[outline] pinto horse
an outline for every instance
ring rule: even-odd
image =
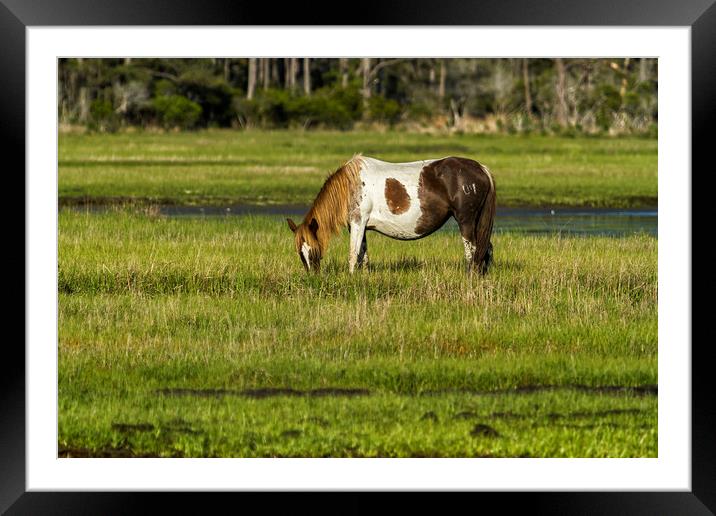
[[[492,260],[492,245],[490,241],[494,219],[496,198],[494,181],[487,167],[473,160],[460,157],[452,157],[403,163],[391,163],[364,156],[356,155],[328,177],[302,223],[297,225],[292,219],[286,219],[295,236],[296,250],[306,270],[318,271],[330,238],[346,225],[350,233],[349,272],[367,263],[366,230],[373,230],[392,238],[402,240],[419,239],[429,235],[444,225],[451,216],[457,221],[464,245],[467,268],[485,275]]]

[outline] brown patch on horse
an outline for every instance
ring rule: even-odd
[[[399,215],[406,212],[409,208],[411,199],[404,185],[399,181],[393,178],[388,178],[385,182],[385,196],[388,207],[391,212],[396,215]]]
[[[440,178],[438,166],[443,160],[439,160],[426,166],[421,170],[418,187],[418,197],[420,202],[421,214],[416,224],[415,232],[420,235],[427,234],[442,226],[450,215],[450,207],[447,202],[447,191],[444,183]]]
[[[419,177],[418,196],[420,201],[421,215],[416,224],[415,232],[424,237],[442,225],[450,215],[454,216],[464,239],[472,244],[475,249],[473,261],[481,273],[486,272],[492,257],[492,247],[490,241],[495,213],[496,194],[494,182],[489,172],[479,163],[471,159],[455,157],[448,157],[431,163],[423,168]]]

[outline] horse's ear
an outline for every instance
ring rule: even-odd
[[[309,225],[309,228],[314,235],[314,237],[317,233],[318,229],[318,223],[315,218],[312,218],[312,219]]]
[[[288,225],[291,230],[295,233],[297,228],[297,226],[294,221],[293,222],[291,218],[287,218]]]

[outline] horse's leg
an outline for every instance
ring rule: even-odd
[[[357,258],[357,267],[362,268],[367,267],[368,263],[367,244],[367,237],[365,229],[363,235],[363,236],[359,252]]]
[[[489,242],[487,251],[483,260],[479,265],[480,272],[484,275],[486,274],[493,260],[493,247],[491,242]]]
[[[478,247],[478,238],[477,231],[481,222],[481,217],[485,215],[481,211],[476,219],[473,213],[469,212],[461,214],[456,214],[455,217],[459,227],[463,241],[465,250],[465,258],[467,262],[467,270],[468,274],[475,271],[482,275],[486,274],[493,257],[493,246],[489,240],[486,247],[481,253]]]
[[[474,264],[474,258],[476,250],[476,247],[474,243],[464,237],[463,238],[464,250],[464,254],[466,262],[466,273],[470,273],[473,268]]]
[[[356,265],[357,265],[363,244],[365,235],[366,220],[362,220],[357,222],[352,223],[350,228],[349,265],[349,272],[352,274],[355,270]]]
[[[464,246],[464,255],[466,263],[466,273],[469,274],[475,268],[475,254],[477,249],[475,241],[474,230],[475,226],[473,221],[466,220],[462,221],[456,217]]]

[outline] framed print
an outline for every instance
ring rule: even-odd
[[[5,378],[2,508],[12,514],[93,506],[97,512],[130,511],[132,491],[474,491],[530,491],[514,499],[510,493],[488,495],[550,511],[556,504],[573,512],[706,513],[715,509],[712,393],[707,385],[705,341],[692,339],[694,226],[699,227],[691,172],[703,163],[713,106],[716,9],[708,2],[652,6],[627,3],[617,12],[586,4],[536,6],[525,2],[469,7],[447,4],[406,14],[381,5],[381,27],[364,11],[348,24],[250,5],[176,3],[171,13],[153,6],[3,1],[1,6],[4,140],[25,166],[26,341]]]

